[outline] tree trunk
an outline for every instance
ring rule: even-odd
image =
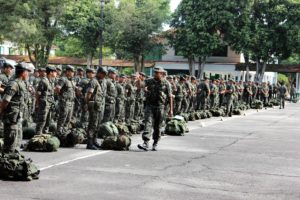
[[[204,69],[206,61],[206,56],[202,56],[204,57],[199,57],[198,66],[198,73],[197,78],[199,79],[203,79],[204,77],[203,78],[204,73]]]
[[[250,72],[249,65],[249,55],[248,54],[244,54],[246,55],[243,57],[245,57],[246,71],[245,82],[249,82],[250,80],[250,74],[249,70]]]
[[[91,68],[93,59],[93,57],[91,53],[90,52],[87,56],[87,67],[90,68]]]
[[[144,55],[142,55],[141,58],[141,72],[144,72],[145,64]]]
[[[265,69],[266,71],[267,62],[265,61],[264,60],[261,66],[261,70],[260,73],[259,82],[262,83],[264,77]]]
[[[259,60],[257,57],[256,62],[256,71],[255,78],[255,82],[258,82],[259,80],[260,73],[261,67],[261,65]]]
[[[142,68],[142,63],[141,65],[142,61],[142,56],[137,54],[135,55],[134,56],[134,66],[135,72],[141,72]]]
[[[190,57],[188,58],[189,68],[189,73],[191,76],[195,76],[195,61],[194,57]]]

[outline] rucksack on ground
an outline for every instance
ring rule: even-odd
[[[24,147],[24,151],[28,151],[45,152],[53,152],[57,151],[60,145],[60,142],[58,138],[54,136],[47,134],[40,134],[42,135],[37,135],[35,136],[26,143]]]
[[[106,150],[110,150],[125,151],[129,150],[129,148],[131,144],[131,138],[129,136],[125,135],[120,135],[116,136],[109,136],[104,139],[101,145],[101,149]]]
[[[75,128],[71,129],[63,129],[62,133],[58,137],[60,141],[61,145],[59,146],[64,147],[74,147],[75,145],[84,143],[84,142],[86,139],[86,133],[84,129],[80,128]]]
[[[165,132],[167,135],[180,136],[184,136],[185,133],[189,131],[188,130],[186,122],[184,120],[180,120],[173,118],[175,119],[173,119],[167,123],[165,130]]]
[[[126,123],[118,122],[119,123],[115,123],[115,127],[116,126],[118,130],[120,135],[128,135],[128,136],[132,135],[129,130],[128,125],[127,127]]]
[[[24,156],[17,152],[13,153],[9,153],[5,154],[4,153],[0,154],[0,179],[5,180],[27,181],[30,181],[34,179],[38,179],[40,171],[38,169],[32,162],[30,159],[25,159]]]
[[[128,124],[127,125],[129,130],[131,134],[139,134],[140,132],[140,124],[139,122],[135,120],[130,120],[132,121]]]
[[[119,133],[118,128],[114,125],[115,124],[111,122],[108,122],[101,124],[98,131],[98,138],[104,139],[105,138],[111,136],[115,136],[119,135]]]

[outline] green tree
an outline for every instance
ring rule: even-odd
[[[111,12],[111,21],[106,24],[104,41],[118,54],[130,56],[134,61],[135,71],[144,71],[144,63],[145,53],[149,51],[154,46],[156,42],[155,38],[158,33],[162,31],[163,24],[168,18],[170,13],[169,8],[169,0],[138,0],[140,1],[132,0],[120,0],[117,6],[110,6]]]
[[[189,60],[190,72],[194,76],[194,59],[198,58],[198,78],[203,78],[204,70],[204,66],[208,57],[212,55],[217,49],[226,45],[223,39],[223,35],[227,32],[229,27],[231,27],[232,21],[234,15],[232,10],[235,10],[236,5],[234,2],[227,0],[223,1],[197,0],[183,0],[180,4],[173,16],[171,23],[171,26],[174,30],[169,38],[171,44],[178,52]]]
[[[41,67],[45,67],[48,63],[49,54],[55,38],[60,31],[60,23],[66,7],[66,5],[72,3],[72,0],[49,0],[45,1],[39,0],[7,1],[1,0],[0,5],[1,5],[0,9],[1,11],[5,10],[4,14],[1,15],[1,23],[2,19],[6,20],[2,28],[4,37],[17,43],[24,45],[29,55],[30,60],[37,68]]]

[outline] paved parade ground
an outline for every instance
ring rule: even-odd
[[[199,200],[211,199],[216,200],[254,199],[267,200],[278,200],[283,199],[287,200],[300,199],[300,104],[288,104],[285,110],[274,109],[262,110],[258,112],[254,110],[247,111],[245,116],[238,116],[231,118],[214,118],[189,123],[190,132],[183,137],[164,137],[159,144],[159,152],[142,152],[135,146],[141,142],[140,136],[133,136],[133,144],[130,152],[94,151],[86,150],[84,145],[69,149],[60,149],[55,153],[24,153],[29,157],[41,168],[40,180],[28,182],[18,182],[0,181],[0,200],[30,199],[53,200],[135,200],[175,200],[179,199],[186,200],[192,199]]]

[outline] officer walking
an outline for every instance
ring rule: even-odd
[[[152,135],[153,143],[152,150],[156,152],[158,142],[161,136],[160,128],[164,115],[164,110],[165,103],[168,99],[170,103],[170,111],[169,115],[172,116],[173,114],[172,112],[173,108],[172,93],[168,85],[167,81],[163,78],[165,71],[162,67],[158,67],[154,69],[154,78],[149,79],[145,81],[146,102],[145,109],[145,129],[142,135],[142,140],[143,138],[144,143],[138,145],[138,148],[147,151],[149,150],[149,143]],[[153,134],[151,132],[153,128]]]

